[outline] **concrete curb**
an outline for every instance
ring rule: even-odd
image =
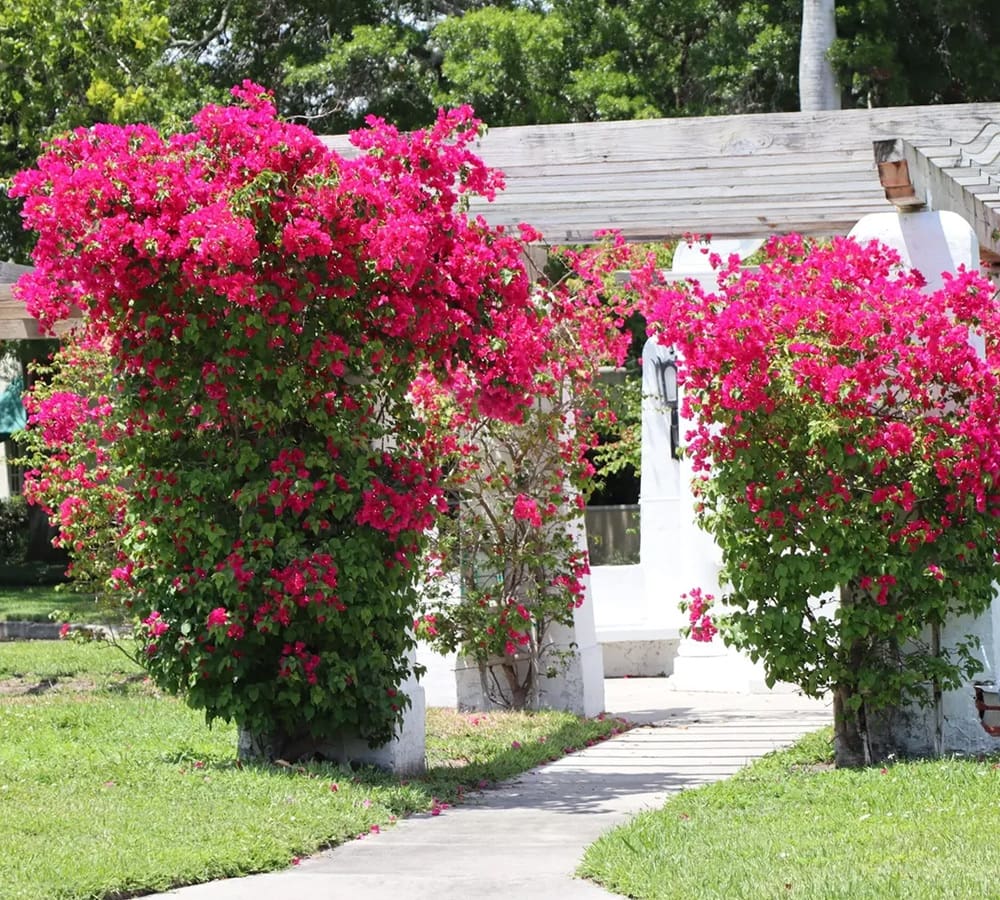
[[[58,640],[64,623],[50,622],[8,621],[0,623],[0,641],[29,640]],[[129,635],[132,631],[128,626],[117,627],[102,625],[90,625],[71,623],[70,631],[90,631],[97,637],[112,636],[117,638]]]
[[[0,640],[4,641],[17,640],[53,640],[59,638],[61,624],[50,622],[10,621],[0,623]]]

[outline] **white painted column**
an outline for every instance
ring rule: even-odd
[[[602,650],[597,641],[591,580],[589,574],[583,577],[584,600],[581,606],[574,609],[572,623],[565,625],[549,624],[543,637],[539,663],[537,707],[569,711],[578,715],[595,716],[604,710],[604,671]],[[459,654],[456,662],[455,675],[457,705],[462,709],[487,709],[496,708],[484,689],[479,664]],[[576,550],[584,553],[587,548],[586,523],[583,510],[576,507],[571,487],[566,483],[566,508],[573,511],[570,527]],[[571,414],[564,425],[565,430],[576,428]],[[551,664],[555,673],[550,678],[544,670]],[[529,663],[523,660],[518,666],[526,667]]]
[[[643,623],[646,628],[679,627],[683,620],[677,606],[681,595],[691,586],[686,582],[692,549],[688,545],[692,536],[689,516],[682,495],[686,492],[681,473],[682,463],[675,454],[671,434],[671,412],[661,394],[668,381],[672,386],[673,396],[679,404],[676,374],[676,355],[673,348],[662,347],[655,338],[648,338],[642,356],[642,418],[640,496],[640,560],[643,588]],[[677,429],[678,436],[683,434],[682,424]]]
[[[407,710],[393,740],[377,748],[370,748],[366,742],[355,736],[344,736],[340,740],[332,739],[330,743],[334,751],[333,757],[340,760],[370,764],[397,774],[422,774],[425,770],[426,706],[424,689],[412,673],[401,686],[401,691],[409,696],[411,705]],[[415,663],[415,650],[408,653],[410,667]]]
[[[0,441],[0,501],[5,501],[11,499],[11,484],[8,455],[7,454],[8,441]]]
[[[574,610],[572,626],[553,625],[548,630],[547,641],[553,649],[565,655],[565,666],[552,678],[542,678],[540,682],[540,707],[565,710],[589,717],[595,716],[604,711],[605,706],[603,657],[601,648],[597,641],[591,580],[589,574],[582,579],[584,586],[584,603]],[[587,549],[585,520],[581,511],[576,526],[575,538],[578,549]]]
[[[693,474],[689,458],[674,463],[671,482],[652,472],[653,496],[647,496],[646,440],[647,434],[644,408],[643,480],[641,489],[643,546],[641,559],[646,575],[646,596],[650,608],[658,607],[660,618],[670,617],[676,628],[689,623],[677,607],[682,595],[697,587],[718,599],[724,591],[720,584],[721,552],[711,536],[696,525],[695,500],[691,489]],[[698,642],[688,638],[680,641],[668,686],[673,690],[746,693],[765,690],[763,668],[716,637],[712,642]],[[724,261],[734,254],[744,261],[762,245],[761,240],[719,240],[679,245],[674,255],[672,278],[687,276],[698,281],[703,289],[710,292],[717,289],[717,280],[710,256],[718,254]],[[693,423],[681,416],[679,432],[682,443]],[[651,441],[664,439],[652,425],[648,431]],[[647,516],[652,522],[651,534],[647,535]],[[646,377],[644,353],[644,391]],[[654,444],[652,453],[659,456]]]

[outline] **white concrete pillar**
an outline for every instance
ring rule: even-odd
[[[643,480],[641,491],[643,550],[641,560],[646,576],[647,602],[660,621],[669,621],[677,627],[689,624],[678,608],[681,596],[696,587],[718,599],[724,593],[720,584],[721,552],[713,538],[696,525],[695,500],[691,489],[693,474],[689,458],[676,463],[676,481],[668,482],[670,491],[676,486],[676,494],[666,502],[647,493],[646,445],[647,433],[644,407]],[[712,642],[698,642],[688,638],[680,641],[668,685],[673,690],[747,693],[765,689],[763,668],[716,637]],[[705,292],[717,291],[716,271],[712,265],[712,257],[717,254],[725,263],[732,254],[744,261],[760,248],[762,240],[719,240],[710,242],[682,243],[676,250],[672,267],[675,279],[680,272],[697,280]],[[654,472],[652,480],[653,490],[666,497],[663,479]],[[679,429],[681,441],[693,424],[681,415]],[[654,426],[647,431],[651,441],[664,440]],[[652,527],[647,536],[647,509]],[[653,444],[652,456],[662,457]]]
[[[425,752],[426,742],[426,706],[424,689],[412,674],[401,687],[401,691],[409,696],[411,703],[393,740],[378,748],[370,748],[366,742],[355,736],[345,736],[338,740],[330,739],[331,757],[346,762],[356,762],[373,765],[398,774],[420,774],[426,770]],[[415,651],[411,650],[408,656],[411,667],[415,660]]]

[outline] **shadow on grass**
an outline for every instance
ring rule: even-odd
[[[554,731],[546,732],[544,741],[505,746],[482,754],[477,759],[459,758],[430,764],[424,774],[400,776],[374,766],[355,762],[319,759],[290,762],[282,760],[245,762],[234,758],[201,758],[193,748],[180,748],[159,757],[166,763],[217,772],[248,771],[279,778],[316,778],[350,783],[363,787],[408,789],[402,796],[391,793],[381,801],[393,814],[402,815],[427,810],[437,802],[459,803],[472,793],[491,789],[592,744],[598,743],[630,727],[624,720],[609,718],[606,722],[606,734],[594,735],[593,724],[584,720],[572,721]]]
[[[128,695],[137,692],[133,689],[138,685],[144,688],[144,692],[154,693],[154,689],[147,686],[149,682],[149,677],[143,672],[128,675],[118,679],[109,681],[103,686],[103,690],[109,693],[117,695]]]
[[[26,696],[37,696],[47,693],[59,685],[59,680],[56,676],[52,678],[46,678],[41,680],[27,689],[22,693]]]

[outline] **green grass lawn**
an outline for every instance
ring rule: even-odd
[[[64,642],[0,643],[0,894],[5,900],[97,898],[285,867],[296,857],[390,826],[400,816],[459,801],[463,792],[525,770],[571,747],[579,747],[621,728],[621,722],[582,720],[564,713],[463,715],[443,710],[428,710],[427,778],[402,780],[365,770],[357,772],[325,764],[241,767],[235,759],[235,727],[205,727],[203,715],[155,691],[128,657],[105,645]]]
[[[863,770],[830,769],[830,731],[808,736],[792,749],[767,756],[730,780],[680,793],[659,810],[646,813],[600,839],[588,849],[580,873],[616,892],[637,898],[727,898],[812,898],[820,900],[983,898],[1000,898],[1000,762],[996,759],[911,762]]]
[[[98,605],[92,594],[77,593],[49,586],[8,587],[0,585],[0,621],[20,621],[43,622],[51,621],[50,614],[57,610],[67,613],[60,618],[80,624],[116,623],[123,621],[120,610]]]

